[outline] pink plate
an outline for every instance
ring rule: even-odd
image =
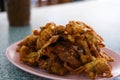
[[[20,53],[16,52],[17,44],[20,42],[17,42],[11,45],[11,46],[7,48],[6,53],[6,55],[8,59],[12,64],[21,69],[32,74],[39,76],[48,78],[56,80],[89,80],[91,79],[85,76],[79,75],[71,75],[69,74],[65,76],[60,76],[52,74],[47,73],[46,71],[39,68],[37,68],[31,67],[25,64],[20,61],[19,60],[19,54]],[[110,79],[106,78],[98,78],[95,80],[106,80],[106,79],[110,80],[111,79],[120,75],[120,55],[117,53],[109,49],[105,48],[103,50],[107,53],[114,58],[115,61],[110,63],[112,66],[112,71],[113,77],[112,78],[108,78]]]

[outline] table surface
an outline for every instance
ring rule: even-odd
[[[93,27],[97,33],[101,35],[103,38],[106,44],[106,46],[119,53],[120,53],[120,12],[120,0],[91,0],[89,1],[85,1],[72,3],[56,5],[47,7],[33,8],[31,10],[31,17],[30,26],[20,27],[10,27],[7,18],[7,14],[6,12],[0,13],[0,80],[50,80],[45,78],[44,78],[33,75],[21,70],[10,63],[6,57],[5,53],[7,48],[8,47],[15,42],[20,40],[24,38],[26,36],[30,34],[31,34],[33,29],[39,29],[39,27],[44,25],[48,22],[54,22],[59,25],[59,24],[63,24],[63,25],[67,24],[70,20],[81,21],[82,21]],[[118,78],[114,78],[113,80],[120,80],[120,77],[116,77]]]

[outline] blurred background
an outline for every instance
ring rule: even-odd
[[[41,7],[46,6],[57,5],[67,3],[79,1],[86,1],[84,0],[30,0],[31,6],[32,7]],[[0,0],[0,12],[6,11],[6,6],[5,5],[8,0]]]

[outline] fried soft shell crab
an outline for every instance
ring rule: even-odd
[[[73,74],[85,74],[87,75],[93,80],[97,77],[108,77],[106,78],[112,77],[111,68],[112,68],[109,62],[113,62],[114,60],[104,52],[102,50],[103,47],[105,47],[103,40],[91,27],[82,22],[76,21],[71,21],[65,26],[59,25],[59,26],[54,23],[48,23],[44,26],[39,28],[41,29],[39,30],[34,30],[32,34],[28,36],[22,41],[17,45],[20,47],[16,48],[20,55],[20,60],[25,63],[31,66],[35,66],[40,67],[40,68],[45,70],[50,73],[60,75],[65,75],[70,73]]]

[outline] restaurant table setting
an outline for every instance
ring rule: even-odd
[[[65,25],[71,21],[80,21],[85,23],[93,28],[103,39],[106,46],[106,47],[105,51],[109,53],[115,60],[112,65],[113,69],[112,74],[113,72],[113,77],[109,78],[97,78],[94,80],[120,80],[120,63],[119,65],[120,59],[120,1],[118,0],[87,0],[83,1],[80,1],[69,3],[62,4],[49,6],[39,7],[31,7],[30,11],[28,10],[30,12],[29,17],[29,22],[26,22],[29,24],[19,25],[20,23],[14,25],[14,24],[12,21],[13,24],[10,23],[10,15],[8,15],[8,11],[4,12],[0,12],[0,80],[90,80],[90,78],[86,78],[82,76],[78,77],[72,76],[57,76],[53,74],[49,74],[41,70],[32,68],[31,67],[21,63],[18,59],[20,57],[16,54],[12,54],[12,53],[16,53],[16,45],[27,36],[31,34],[34,29],[40,29],[40,27],[45,25],[46,23],[53,22],[58,25]],[[19,16],[23,17],[20,15],[19,15]],[[17,18],[16,21],[17,23]]]

